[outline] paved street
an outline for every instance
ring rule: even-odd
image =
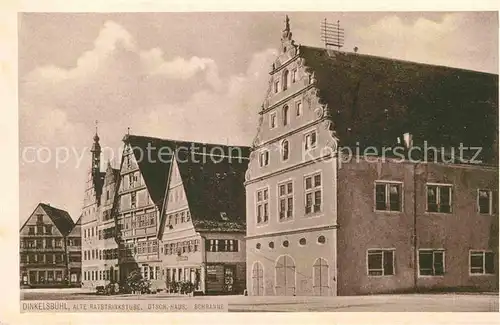
[[[460,312],[478,312],[499,311],[499,296],[494,294],[424,294],[390,295],[357,296],[345,297],[264,297],[230,296],[180,297],[176,297],[159,294],[155,295],[132,295],[100,296],[76,289],[70,290],[59,289],[61,290],[25,290],[21,292],[21,298],[28,300],[53,300],[66,299],[70,300],[93,299],[145,299],[149,300],[162,299],[191,299],[199,301],[224,301],[228,302],[230,311],[241,312],[278,312],[291,311],[314,312],[318,311],[333,312],[401,312],[405,311],[418,312],[449,312],[453,311]]]

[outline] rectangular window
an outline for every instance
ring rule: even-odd
[[[322,210],[322,193],[321,174],[317,173],[319,174],[312,175],[305,177],[305,213],[306,215],[319,212]]]
[[[375,209],[378,211],[401,211],[402,196],[402,192],[401,190],[402,186],[400,183],[376,182],[375,187]]]
[[[368,275],[373,276],[383,276],[394,275],[394,250],[368,250],[367,262],[368,262],[367,269],[368,267]]]
[[[44,215],[41,214],[37,215],[37,223],[43,223],[43,216]]]
[[[310,150],[316,147],[317,145],[317,136],[316,131],[312,131],[307,133],[304,135],[304,146],[305,150]]]
[[[45,232],[47,235],[51,235],[52,233],[52,225],[46,225],[45,228]]]
[[[494,265],[494,253],[490,251],[470,251],[470,274],[472,275],[491,274],[495,274]]]
[[[31,225],[28,229],[28,235],[35,235],[35,228],[32,226]]]
[[[422,276],[439,276],[444,275],[445,270],[444,261],[445,259],[443,250],[433,250],[423,249],[419,251],[418,259],[419,265],[419,274]]]
[[[490,215],[495,214],[497,213],[498,201],[498,192],[496,191],[487,190],[483,189],[479,189],[481,190],[478,190],[478,197],[477,201],[478,205],[478,212],[481,214],[485,214]]]
[[[269,165],[269,151],[267,150],[265,150],[261,152],[259,156],[259,161],[260,167],[263,167]]]
[[[297,69],[293,69],[292,71],[291,78],[291,82],[294,83],[297,81]]]
[[[427,211],[432,212],[451,213],[452,197],[451,195],[452,187],[451,185],[427,185]]]
[[[36,227],[37,229],[37,235],[43,235],[44,233],[44,227],[42,226],[38,226]]]
[[[270,128],[272,129],[276,127],[276,112],[272,112],[271,114],[270,112]]]
[[[279,203],[279,220],[281,221],[291,219],[293,216],[293,182],[292,181],[278,185]]]
[[[259,224],[263,223],[267,223],[269,218],[269,210],[268,206],[269,202],[269,197],[268,189],[266,188],[258,191],[257,190],[256,199],[257,202],[256,207],[257,223]]]
[[[297,102],[296,103],[296,116],[301,116],[302,114],[302,103],[303,102],[299,101]]]

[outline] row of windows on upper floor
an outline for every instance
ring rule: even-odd
[[[37,235],[52,235],[52,231],[53,227],[52,225],[44,225],[39,223],[43,222],[39,219],[37,222],[38,225],[36,227],[34,226],[28,226],[28,235],[30,235],[32,236],[36,234]],[[39,216],[39,218],[43,218],[42,216]],[[35,234],[35,229],[36,229],[36,233]]]
[[[374,193],[375,201],[375,211],[401,212],[403,204],[402,182],[386,181],[376,181]],[[453,204],[452,195],[452,190],[453,186],[450,184],[442,184],[426,183],[426,211],[433,213],[451,213]],[[304,176],[304,191],[303,195],[304,203],[304,215],[313,215],[322,211],[322,185],[321,172]],[[278,184],[277,192],[278,202],[278,221],[285,221],[293,219],[294,213],[294,184],[292,179]],[[477,212],[480,214],[493,215],[498,213],[498,193],[496,190],[484,189],[477,189]],[[258,189],[255,196],[256,206],[256,224],[264,224],[268,222],[270,213],[269,202],[269,187]]]
[[[291,114],[289,105],[287,104],[282,107],[280,116],[281,118],[281,123],[284,127],[290,124]],[[275,129],[278,125],[278,111],[271,111],[269,114],[269,128],[271,129]],[[303,109],[302,100],[299,100],[295,102],[294,113],[295,118],[302,116],[303,112]]]
[[[322,182],[321,173],[314,173],[304,177],[304,214],[307,216],[318,214],[322,211]],[[293,219],[294,213],[294,185],[293,180],[278,184],[278,211],[279,221],[287,221]],[[269,188],[268,187],[257,190],[255,198],[256,202],[256,220],[257,224],[264,224],[268,223],[270,214],[269,203]]]
[[[308,132],[303,135],[303,150],[308,151],[313,149],[317,147],[317,134],[316,129]],[[279,150],[282,163],[286,161],[290,158],[290,141],[287,139],[283,139],[279,144]],[[262,167],[268,166],[270,162],[270,154],[271,150],[267,148],[260,150],[259,157],[259,166]]]

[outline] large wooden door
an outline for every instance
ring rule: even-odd
[[[313,266],[313,289],[314,295],[322,296],[326,296],[330,295],[329,280],[328,282],[329,272],[329,266],[326,260],[322,259],[323,258],[318,258],[315,262]]]
[[[261,263],[260,262],[256,262],[253,266],[252,273],[252,295],[256,296],[260,296],[264,295],[264,290],[263,267]]]
[[[279,258],[276,263],[275,268],[275,285],[276,295],[285,296],[290,296],[295,295],[295,264],[292,258],[288,255],[284,255]]]

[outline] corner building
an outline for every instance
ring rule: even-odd
[[[245,182],[247,217],[247,281],[249,295],[349,295],[407,291],[444,290],[498,290],[498,215],[497,208],[498,150],[498,76],[489,74],[306,46],[295,44],[287,17],[282,33],[279,53],[271,68],[268,91],[259,114],[259,125],[252,149]],[[460,144],[466,147],[481,146],[480,164],[447,159],[451,154],[446,148],[458,148]],[[424,142],[441,149],[433,157],[433,162],[414,163],[408,159],[411,147],[423,146]],[[402,149],[402,161],[381,157],[382,148]],[[340,148],[362,153],[350,160]],[[379,151],[366,158],[364,150],[371,147]]]

